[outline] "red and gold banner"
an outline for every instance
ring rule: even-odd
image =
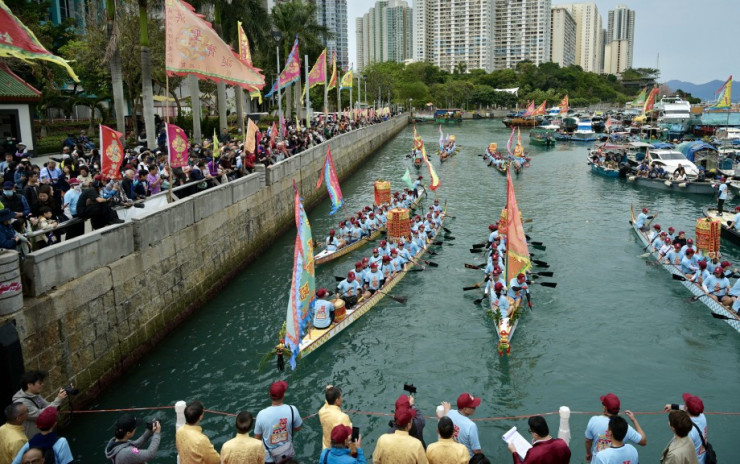
[[[245,150],[251,153],[255,153],[256,145],[259,142],[256,140],[257,134],[259,130],[257,126],[251,118],[247,118],[248,120],[248,124],[245,142]]]
[[[569,108],[569,99],[567,94],[562,100],[560,104],[560,110],[561,114],[564,114],[568,112]]]
[[[242,27],[242,21],[237,21],[238,29],[239,51],[239,56],[240,60],[248,66],[253,66],[252,61],[248,38]]]
[[[297,38],[296,38],[283,70],[280,74],[279,78],[278,87],[281,89],[299,80],[301,68],[299,52],[299,43]]]
[[[530,269],[531,265],[529,253],[520,213],[515,194],[513,183],[511,179],[511,170],[507,170],[507,183],[506,226],[507,253],[506,266],[506,277],[507,281]]]
[[[542,116],[546,114],[546,100],[545,100],[536,108],[532,114],[532,116]]]
[[[183,167],[188,165],[189,157],[189,150],[188,137],[183,129],[173,124],[166,123],[166,129],[170,168],[174,168]]]
[[[336,62],[336,51],[333,51],[332,56],[332,73],[330,77],[329,82],[327,89],[328,90],[330,90],[336,87],[338,83],[338,78]]]
[[[202,16],[196,13],[191,5],[180,0],[165,0],[166,65],[166,70],[169,75],[185,76],[192,74],[199,78],[239,86],[248,90],[260,89],[264,88],[264,76],[255,68],[248,65],[223,41]]]
[[[643,109],[643,113],[647,113],[648,111],[652,111],[654,107],[655,101],[657,95],[659,90],[657,86],[652,89],[645,102]]]
[[[101,173],[104,178],[115,179],[121,179],[120,167],[124,157],[124,152],[123,145],[121,141],[122,134],[107,126],[100,124],[100,137]]]

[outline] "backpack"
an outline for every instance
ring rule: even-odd
[[[692,422],[692,426],[696,428],[703,446],[705,450],[705,464],[717,464],[717,459],[716,454],[711,444],[707,441],[705,439],[700,429],[696,424]]]

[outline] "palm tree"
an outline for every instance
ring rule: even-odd
[[[106,0],[107,24],[107,33],[109,41],[106,53],[106,58],[109,63],[110,69],[117,130],[126,136],[125,123],[125,107],[126,103],[124,97],[122,69],[121,58],[119,46],[119,35],[116,22],[115,23],[116,11],[115,0]]]

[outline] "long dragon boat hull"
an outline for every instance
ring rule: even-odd
[[[711,182],[705,181],[701,182],[691,181],[673,181],[665,179],[654,179],[630,175],[627,180],[636,186],[650,188],[658,190],[691,194],[708,195],[715,195],[717,191],[715,187],[713,187]]]
[[[317,265],[331,261],[360,248],[366,244],[371,242],[379,237],[386,229],[383,227],[376,230],[369,236],[356,241],[338,249],[332,252],[324,250],[314,256],[314,264]],[[411,209],[415,209],[421,201],[424,191],[423,187],[417,190],[419,195],[410,206]]]
[[[301,341],[299,346],[300,350],[299,355],[299,359],[306,356],[325,344],[369,311],[389,292],[402,280],[409,271],[415,267],[414,262],[408,262],[405,270],[398,273],[388,281],[384,285],[381,289],[366,300],[360,302],[352,309],[347,309],[345,318],[340,323],[333,323],[329,328],[323,329],[311,329]],[[435,233],[433,237],[428,241],[426,247],[422,248],[413,258],[417,260],[423,256],[442,229],[441,226]],[[446,206],[443,211],[443,223],[446,211]]]
[[[740,246],[740,231],[738,231],[733,228],[728,227],[728,221],[732,221],[734,218],[734,214],[726,212],[724,212],[721,219],[715,208],[704,207],[703,210],[703,214],[707,217],[714,219],[720,219],[721,225],[721,237],[730,241],[739,246]]]
[[[712,313],[717,314],[729,325],[740,333],[740,317],[734,311],[711,298],[700,286],[688,280],[684,280],[680,282],[696,296],[698,300],[704,303]],[[647,234],[636,227],[636,220],[634,212],[634,208],[631,208],[631,223],[633,230],[644,246],[647,247],[650,242]],[[660,260],[657,252],[651,252],[651,254],[660,264],[663,268],[671,274],[678,275],[685,277],[679,268],[673,264],[665,264],[665,262]]]

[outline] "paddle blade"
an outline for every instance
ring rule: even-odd
[[[549,268],[549,265],[547,263],[541,262],[539,263],[534,263],[536,267],[547,268]]]
[[[531,241],[527,243],[537,246],[541,246],[545,244],[543,242],[535,241]]]
[[[486,247],[487,243],[479,243],[477,244],[473,244],[471,247],[475,249]]]
[[[535,249],[543,251],[546,251],[546,246],[542,245],[532,245]]]
[[[638,256],[640,258],[646,258],[650,256],[652,254],[649,252],[647,253],[645,253]]]
[[[485,298],[480,298],[472,301],[474,302],[472,303],[476,304],[476,305],[481,303],[484,299]]]
[[[434,252],[430,250],[427,250],[427,253],[433,256],[435,256],[439,253]]]
[[[447,233],[451,233],[451,230],[447,229],[449,228],[442,227],[443,230]]]
[[[433,262],[429,261],[425,262],[430,266],[434,267],[438,267],[439,265],[440,264]]]
[[[408,299],[407,297],[400,296],[388,295],[390,298],[402,304],[406,304],[406,303]]]
[[[555,282],[537,282],[541,285],[546,287],[555,288],[557,287],[557,283]]]
[[[542,272],[537,272],[531,273],[534,275],[544,277],[553,277],[554,275],[555,274],[551,271],[540,271]]]
[[[434,241],[433,244],[436,245],[441,245],[444,243],[441,241]]]
[[[712,317],[717,319],[726,320],[731,320],[734,318],[731,318],[725,315],[717,313],[711,312]]]
[[[674,280],[681,281],[685,281],[687,280],[686,277],[683,276],[678,274],[672,274],[673,281]]]
[[[463,287],[463,291],[467,291],[477,289],[483,284],[481,283],[476,283],[475,285],[467,287]]]
[[[480,249],[469,249],[470,253],[480,253],[484,250]]]
[[[474,265],[466,263],[464,264],[465,268],[469,269],[473,269],[477,270],[481,268],[477,265]]]
[[[456,240],[456,237],[448,235],[445,235],[444,239],[445,238],[447,240]]]
[[[338,282],[343,281],[345,278],[341,276],[334,276],[335,280]]]

